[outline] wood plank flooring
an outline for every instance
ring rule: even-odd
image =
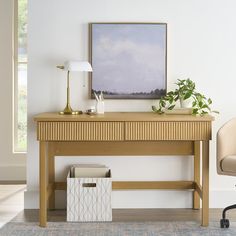
[[[154,221],[195,221],[201,223],[201,210],[183,209],[113,209],[113,222],[124,222],[131,221],[129,222]],[[19,213],[14,219],[14,221],[19,222],[37,222],[39,213],[38,210],[24,210]],[[48,212],[48,221],[55,222],[66,222],[66,210],[53,210]],[[210,222],[219,222],[221,218],[222,209],[210,209]],[[230,212],[227,216],[232,222],[236,222],[236,210]]]
[[[6,223],[13,219],[18,213],[23,211],[24,207],[24,192],[26,189],[26,185],[0,185],[0,227],[1,227]]]
[[[10,221],[23,222],[38,222],[38,210],[24,210],[24,192],[27,186],[23,185],[0,185],[0,227],[6,223]],[[119,222],[120,221],[184,221],[196,221],[200,223],[201,210],[183,209],[113,209],[113,221]],[[66,210],[54,210],[48,212],[49,221],[66,221]],[[219,222],[222,213],[222,209],[210,209],[210,221],[214,221]],[[236,210],[232,210],[226,215],[230,220],[236,222]]]

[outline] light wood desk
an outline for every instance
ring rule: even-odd
[[[55,182],[55,167],[54,169],[55,156],[89,156],[93,155],[104,156],[117,155],[115,156],[132,155],[136,156],[147,155],[194,155],[194,181],[113,181],[112,186],[113,190],[155,189],[193,190],[193,209],[200,209],[200,197],[202,200],[202,226],[208,226],[209,216],[209,140],[211,140],[211,124],[214,118],[208,115],[202,117],[189,115],[162,115],[141,112],[139,113],[107,113],[103,115],[90,116],[85,114],[77,116],[75,115],[60,115],[56,113],[46,113],[40,114],[35,117],[37,124],[37,138],[40,143],[40,218],[40,226],[46,227],[47,221],[47,208],[51,209],[55,208],[55,190],[66,190],[66,182]],[[202,156],[202,185],[200,182],[200,159]]]

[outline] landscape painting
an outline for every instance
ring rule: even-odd
[[[166,94],[166,60],[167,25],[164,23],[91,23],[90,26],[90,54],[93,70],[92,77],[91,90],[92,98],[94,93],[103,93],[104,98],[117,99],[156,99]]]

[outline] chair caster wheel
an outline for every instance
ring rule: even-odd
[[[229,228],[229,226],[230,224],[228,219],[222,219],[221,218],[220,223],[221,228]]]

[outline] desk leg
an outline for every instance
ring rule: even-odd
[[[46,172],[47,168],[46,163],[46,142],[40,141],[40,154],[39,159],[40,157],[39,163],[40,167],[40,171],[39,175],[40,175],[39,181],[40,189],[40,202],[39,219],[39,225],[42,227],[46,227],[47,217],[47,185]]]
[[[194,181],[200,185],[200,141],[194,141]],[[193,209],[200,209],[200,198],[198,192],[195,190],[193,193]]]
[[[202,226],[208,226],[209,222],[209,141],[202,141]]]
[[[48,173],[49,183],[53,186],[52,189],[51,193],[49,197],[48,205],[49,209],[55,209],[55,191],[54,187],[55,179],[55,163],[54,148],[53,143],[49,143],[48,146]]]

